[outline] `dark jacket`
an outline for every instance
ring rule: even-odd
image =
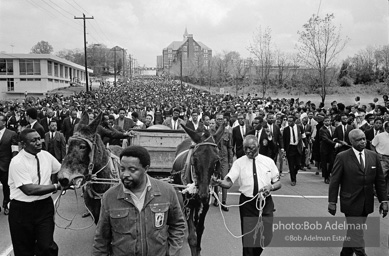
[[[61,131],[65,137],[67,143],[70,137],[73,135],[75,126],[77,124],[80,122],[80,119],[78,118],[75,119],[74,124],[71,123],[70,117],[67,117],[63,120],[62,129]]]
[[[245,155],[243,147],[243,141],[244,139],[242,133],[241,135],[241,131],[240,124],[232,129],[232,145],[235,155],[236,153],[237,158],[239,158]],[[245,137],[252,129],[250,126],[246,125],[246,132]]]
[[[338,194],[340,194],[340,210],[347,215],[360,216],[364,213],[369,214],[374,211],[374,186],[379,201],[388,201],[385,181],[379,157],[375,152],[365,149],[365,170],[363,170],[352,148],[338,154],[335,161],[330,182],[328,202],[337,203],[338,198]]]
[[[51,147],[50,132],[47,132],[45,135],[45,150],[49,152],[60,162],[63,160],[66,154],[66,143],[64,135],[60,132],[56,131],[55,135],[52,142],[53,144],[53,148],[54,152],[53,153],[49,151],[50,145]]]
[[[4,133],[0,141],[0,171],[3,172],[8,172],[11,159],[17,154],[18,150],[16,150],[16,146],[18,146],[18,138],[17,133],[8,129],[5,129]],[[15,145],[15,148],[11,147]]]
[[[123,186],[124,185],[120,184],[108,190],[103,196],[100,214],[100,219],[97,225],[94,241],[92,255],[134,255],[155,256],[178,255],[183,243],[186,226],[186,222],[179,203],[176,192],[171,185],[150,177],[151,188],[146,193],[144,205],[140,213],[136,207],[130,195],[124,193]],[[140,250],[135,252],[136,248]]]

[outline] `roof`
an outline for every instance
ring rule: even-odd
[[[203,49],[211,50],[211,48],[210,48],[201,42],[197,41],[197,42],[201,47]]]
[[[184,41],[174,41],[167,46],[164,50],[167,49],[171,48],[173,50],[178,50],[186,41],[186,40]],[[196,41],[200,46],[203,49],[211,50],[211,48],[210,48],[201,42],[197,41]]]
[[[18,54],[0,53],[0,58],[3,59],[43,59],[55,61],[60,63],[65,64],[78,69],[85,70],[85,67],[83,66],[67,60],[51,54]],[[88,73],[93,73],[93,70],[88,68]]]
[[[174,41],[168,45],[165,49],[171,48],[173,50],[177,50],[187,41]]]

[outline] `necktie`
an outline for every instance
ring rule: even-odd
[[[291,127],[292,132],[293,136],[293,143],[296,143],[296,139],[293,127]]]
[[[75,121],[76,120],[72,119],[72,126],[74,126]]]
[[[256,170],[255,157],[253,160],[253,175],[254,183],[253,196],[256,196],[258,193],[258,185],[257,174]]]
[[[329,132],[331,137],[332,137],[332,134],[331,129],[332,128],[328,127]]]
[[[362,156],[362,152],[359,153],[360,157],[360,164],[363,170],[365,170],[365,166]]]
[[[39,159],[36,154],[35,157],[37,161],[37,170],[38,180],[38,184],[40,184],[41,180],[40,168],[40,164]]]
[[[51,139],[53,139],[54,135],[55,134],[51,132]]]

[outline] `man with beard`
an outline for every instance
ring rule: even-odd
[[[120,155],[120,176],[122,183],[110,189],[103,195],[99,221],[97,225],[94,241],[92,255],[153,255],[157,256],[174,255],[178,255],[182,246],[186,227],[185,223],[185,219],[180,206],[177,195],[174,189],[171,185],[148,176],[147,172],[150,166],[150,156],[147,150],[140,146],[130,146],[122,151]]]

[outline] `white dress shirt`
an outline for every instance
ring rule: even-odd
[[[233,164],[227,176],[230,178],[233,183],[237,180],[239,185],[239,191],[247,197],[253,197],[254,182],[253,173],[253,160],[249,158],[245,155],[236,160]],[[258,154],[255,159],[256,169],[257,173],[258,187],[258,191],[265,186],[273,184],[279,180],[279,172],[274,162],[271,158]]]

